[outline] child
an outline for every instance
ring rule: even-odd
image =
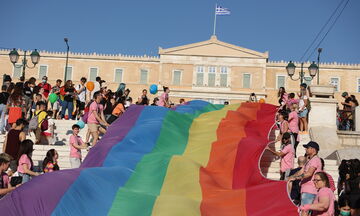
[[[19,155],[20,155],[18,162],[18,166],[17,170],[19,174],[19,176],[22,176],[22,184],[28,182],[32,177],[33,176],[37,176],[40,174],[32,171],[33,166],[33,162],[31,158],[31,157],[33,150],[33,146],[34,144],[32,140],[28,139],[27,139],[23,141],[22,141],[20,145]]]
[[[59,167],[57,162],[58,156],[58,154],[56,150],[54,149],[50,149],[47,153],[45,159],[43,161],[43,171],[44,173],[51,172],[59,170]]]
[[[79,129],[80,131],[80,126],[76,124],[75,123],[72,127],[73,133],[70,137],[70,158],[71,168],[79,168],[82,162],[81,149],[86,149],[87,147],[87,146],[83,141],[79,135],[78,137]]]
[[[48,129],[44,131],[41,132],[41,137],[45,139],[47,144],[52,145],[54,144],[54,133],[55,125],[54,121],[52,117],[53,115],[53,111],[49,110],[48,112],[47,110],[47,114],[46,118],[48,122]]]
[[[283,147],[281,151],[278,152],[273,150],[267,146],[266,149],[270,151],[273,154],[279,157],[281,157],[280,166],[280,180],[285,180],[289,173],[291,169],[293,169],[294,164],[294,160],[295,152],[293,147],[291,144],[291,140],[290,133],[286,132],[282,135],[282,143]]]
[[[6,172],[10,165],[10,161],[12,160],[11,156],[5,153],[1,153],[0,156],[0,198],[15,189],[15,187],[11,187],[9,180],[9,176],[6,173]]]

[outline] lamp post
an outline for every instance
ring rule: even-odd
[[[287,72],[289,77],[290,75],[291,80],[295,81],[300,80],[300,83],[303,83],[304,79],[306,81],[311,81],[316,75],[319,71],[319,67],[317,66],[313,60],[312,64],[308,67],[309,73],[311,77],[312,78],[308,79],[305,77],[305,73],[303,69],[304,62],[301,63],[301,70],[299,73],[299,77],[297,78],[293,78],[293,77],[295,73],[296,67],[295,65],[291,60],[287,66],[286,67]]]
[[[19,59],[19,55],[20,56],[16,49],[14,48],[9,54],[10,61],[11,61],[15,68],[23,68],[22,73],[22,78],[25,79],[25,69],[28,68],[33,68],[38,64],[40,60],[40,55],[36,48],[30,55],[31,60],[33,64],[33,66],[32,67],[27,64],[28,62],[27,58],[26,60],[26,55],[27,51],[24,51],[24,53],[22,63],[21,65],[16,65]]]
[[[319,68],[320,64],[319,66],[320,63],[320,55],[322,51],[322,48],[318,48],[317,52],[318,50],[317,64]],[[317,79],[317,85],[319,85],[319,72],[318,70]]]
[[[64,42],[66,43],[67,49],[66,62],[65,71],[64,78],[64,82],[68,81],[67,80],[67,75],[68,63],[69,51],[68,38],[64,38]]]

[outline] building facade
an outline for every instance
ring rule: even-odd
[[[93,54],[85,53],[70,53],[67,72],[65,75],[65,67],[66,53],[40,51],[41,61],[34,69],[26,69],[26,78],[33,77],[38,79],[47,74],[50,83],[54,84],[56,79],[71,79],[76,83],[82,76],[93,82],[98,75],[105,80],[109,88],[116,90],[120,82],[126,83],[131,90],[131,96],[136,99],[141,93],[142,89],[148,89],[151,84],[156,84],[160,87],[169,86],[171,90],[170,96],[173,103],[177,103],[181,97],[187,100],[200,99],[215,103],[221,103],[228,101],[235,103],[248,100],[250,93],[254,92],[259,98],[265,98],[266,102],[276,104],[278,87],[285,87],[288,92],[298,92],[300,81],[292,81],[288,76],[285,68],[288,62],[282,61],[269,61],[269,52],[259,52],[223,42],[212,36],[209,40],[177,47],[165,49],[159,48],[159,56],[138,56]],[[336,92],[335,97],[341,100],[340,96],[343,90],[360,97],[360,64],[320,63],[320,84],[333,84]],[[10,50],[0,50],[0,74],[11,74],[15,81],[21,76],[22,68],[14,67],[8,57]],[[297,77],[300,70],[300,63],[294,63],[298,66],[294,77]],[[311,62],[306,62],[304,67],[308,76],[307,68]],[[316,84],[316,78],[312,81],[305,81],[309,84]],[[24,52],[19,52],[20,56]]]

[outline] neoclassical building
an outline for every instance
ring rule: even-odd
[[[133,98],[137,98],[141,93],[141,89],[148,89],[151,84],[156,84],[160,87],[169,86],[171,90],[171,100],[176,104],[181,97],[187,100],[198,99],[206,100],[213,103],[222,103],[226,101],[233,103],[248,100],[250,93],[255,92],[259,98],[264,98],[269,103],[276,103],[277,99],[276,93],[279,87],[284,86],[288,92],[298,91],[299,81],[292,81],[287,75],[286,69],[287,61],[270,61],[268,52],[259,52],[221,41],[214,36],[205,41],[167,49],[159,48],[158,56],[135,56],[91,53],[70,53],[67,73],[65,74],[66,53],[41,51],[40,63],[34,69],[26,69],[26,78],[33,76],[41,80],[42,75],[47,75],[51,84],[55,83],[55,79],[70,79],[76,82],[83,76],[93,81],[98,76],[105,80],[111,89],[116,90],[119,83],[124,82],[132,90],[131,94]],[[320,84],[333,84],[336,91],[335,97],[341,100],[340,95],[345,90],[360,97],[360,64],[320,63]],[[10,74],[16,81],[21,75],[22,69],[13,66],[8,57],[10,50],[0,50],[0,74]],[[305,62],[304,67],[305,73],[309,76],[307,68],[311,62]],[[300,63],[294,63],[298,66],[295,78],[300,70]],[[307,81],[308,84],[316,83],[316,78],[312,81]],[[19,52],[20,56],[24,52]]]

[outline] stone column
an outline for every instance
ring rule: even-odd
[[[313,95],[314,96],[310,98],[311,108],[309,115],[309,128],[310,136],[311,140],[315,141],[320,145],[320,149],[319,156],[325,158],[340,148],[340,144],[339,139],[337,134],[336,115],[338,101],[333,98],[334,88],[333,86],[310,86],[310,89]]]

